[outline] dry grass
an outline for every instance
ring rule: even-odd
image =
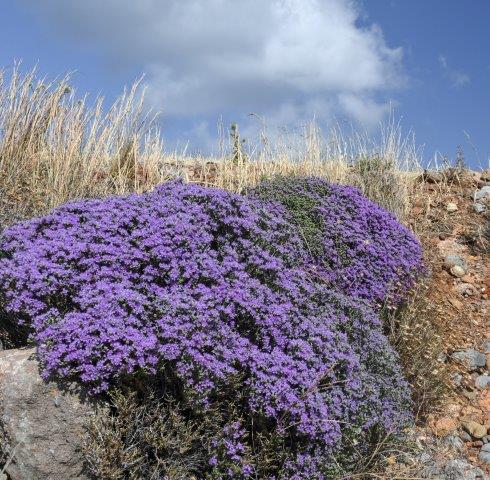
[[[182,414],[175,402],[164,398],[157,399],[152,396],[147,397],[144,402],[138,400],[135,392],[114,391],[110,397],[110,404],[114,412],[99,412],[93,418],[88,429],[88,437],[83,447],[88,471],[94,478],[107,480],[140,479],[154,479],[185,480],[196,478],[192,473],[202,470],[207,464],[207,442],[206,431],[213,427],[211,418],[206,417],[200,422],[187,420]]]
[[[0,212],[0,225],[6,225],[17,219],[40,214],[71,199],[144,191],[175,176],[181,176],[186,180],[238,191],[274,174],[303,175],[316,175],[334,182],[356,184],[370,197],[389,208],[403,219],[408,207],[408,192],[414,185],[412,172],[421,170],[413,136],[403,137],[400,126],[393,121],[381,129],[378,142],[374,142],[366,133],[354,132],[347,137],[337,126],[324,136],[314,122],[297,132],[284,131],[271,140],[263,129],[255,145],[249,144],[246,155],[236,155],[232,139],[220,141],[224,146],[221,156],[210,158],[192,158],[181,153],[165,151],[155,115],[144,110],[144,91],[139,80],[111,105],[105,108],[101,96],[91,100],[88,95],[79,96],[71,86],[69,75],[52,80],[39,78],[35,69],[25,73],[16,65],[11,71],[0,71]],[[354,168],[357,163],[373,158],[380,159],[383,169],[382,176],[369,169]]]
[[[140,91],[138,81],[105,111],[102,98],[97,98],[89,105],[88,96],[78,97],[70,84],[69,76],[50,81],[36,78],[36,69],[23,75],[16,66],[10,74],[0,70],[0,183],[2,203],[14,211],[16,216],[23,217],[43,212],[72,198],[88,197],[143,190],[162,180],[158,170],[162,149],[159,133],[155,126],[155,117],[143,112],[144,91]]]
[[[445,351],[444,340],[441,330],[434,322],[436,306],[432,304],[427,295],[428,279],[420,284],[409,300],[396,311],[387,314],[385,324],[388,330],[390,342],[398,353],[406,378],[410,385],[416,420],[422,423],[428,414],[438,409],[450,393],[450,373],[444,363],[444,358],[440,355]]]

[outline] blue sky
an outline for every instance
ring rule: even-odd
[[[146,74],[149,104],[163,111],[163,129],[169,143],[190,141],[195,147],[211,148],[216,136],[216,124],[221,115],[226,125],[237,120],[245,134],[253,135],[255,124],[248,114],[254,112],[264,116],[270,126],[299,126],[314,116],[326,126],[334,120],[358,122],[373,130],[386,118],[392,104],[406,131],[413,129],[428,161],[436,151],[454,157],[457,145],[462,146],[468,162],[473,166],[488,167],[490,153],[490,2],[486,0],[367,0],[355,2],[344,0],[140,0],[86,0],[82,2],[59,0],[12,0],[2,2],[0,9],[0,66],[10,67],[15,59],[22,60],[25,68],[38,63],[41,73],[52,76],[75,70],[74,82],[78,90],[102,94],[110,100],[142,73]]]

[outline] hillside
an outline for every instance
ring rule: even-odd
[[[489,173],[465,172],[458,175],[445,176],[434,172],[427,175],[423,190],[414,199],[410,222],[421,238],[432,273],[426,291],[427,309],[424,313],[430,317],[430,321],[438,328],[441,349],[437,364],[432,366],[448,375],[450,388],[440,408],[428,415],[425,421],[429,431],[445,443],[454,445],[457,451],[489,473],[488,463],[483,460],[482,446],[488,443],[489,437],[474,436],[476,425],[467,422],[475,422],[488,428],[490,417],[489,362],[490,312],[490,217],[488,202]],[[464,271],[451,270],[452,265],[462,265]],[[480,206],[487,201],[486,211]]]
[[[490,476],[490,171],[476,172],[465,167],[463,159],[425,171],[413,136],[404,137],[400,125],[390,121],[375,140],[363,133],[348,137],[337,127],[323,135],[314,122],[295,135],[268,139],[263,131],[257,146],[247,148],[235,124],[217,158],[166,152],[155,117],[145,114],[137,85],[104,111],[101,101],[90,106],[79,100],[66,78],[47,84],[36,80],[35,71],[23,76],[16,70],[10,83],[0,83],[0,390],[0,472],[10,480],[51,478],[162,479],[411,479],[478,480]]]

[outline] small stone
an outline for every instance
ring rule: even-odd
[[[479,441],[474,441],[472,445],[473,445],[473,447],[477,448],[481,448],[484,444],[482,440],[477,440]]]
[[[464,305],[463,304],[462,302],[455,298],[449,298],[449,300],[448,300],[455,309],[460,310],[462,309]]]
[[[419,461],[424,464],[429,463],[432,459],[432,457],[427,452],[423,452],[419,457]]]
[[[490,186],[485,186],[476,192],[475,193],[474,197],[475,201],[482,200],[490,197]]]
[[[445,443],[450,447],[456,450],[461,450],[465,447],[463,442],[458,436],[454,435],[450,435],[445,439]]]
[[[421,215],[424,211],[424,209],[422,207],[416,206],[412,208],[411,213],[413,216],[417,216]]]
[[[479,409],[483,411],[483,412],[487,412],[487,417],[485,421],[485,422],[490,424],[490,390],[488,389],[483,391],[479,399],[478,404]]]
[[[464,268],[465,264],[463,259],[458,255],[454,254],[449,254],[445,256],[444,261],[444,266],[449,269],[453,267],[454,266],[459,266]]]
[[[480,439],[486,436],[487,434],[487,427],[478,423],[474,421],[471,420],[469,421],[462,422],[462,425],[466,432],[470,434],[473,438]]]
[[[464,442],[471,442],[472,440],[471,436],[465,431],[461,431],[459,434],[459,438]]]
[[[482,449],[479,454],[478,457],[478,458],[481,462],[486,464],[490,464],[490,451],[485,451]]]
[[[453,373],[455,374],[451,375],[451,379],[454,385],[458,387],[461,386],[462,380],[462,375],[458,373]]]
[[[475,289],[471,284],[465,283],[461,283],[455,287],[455,290],[461,295],[465,297],[471,296],[476,294],[476,290]]]
[[[479,468],[472,465],[468,462],[464,460],[460,459],[454,459],[449,461],[444,465],[443,470],[443,475],[435,478],[439,479],[450,480],[483,480],[485,475],[483,471]]]
[[[450,273],[454,276],[460,278],[464,276],[466,273],[463,267],[459,266],[460,265],[456,265],[452,267],[451,266]]]
[[[485,446],[484,444],[481,450],[486,452],[490,452],[490,444],[487,443]]]
[[[485,366],[486,362],[486,358],[483,354],[472,348],[467,348],[469,349],[454,352],[451,356],[452,359],[457,361],[461,363],[467,367],[469,371],[474,371],[480,368]]]
[[[481,213],[485,212],[486,208],[486,206],[480,203],[474,203],[473,206],[474,211],[477,213]]]
[[[490,352],[490,340],[486,340],[483,345],[483,349],[484,353],[489,354]]]
[[[479,375],[475,380],[475,387],[481,390],[483,390],[487,388],[490,388],[490,375]]]
[[[454,203],[452,202],[450,202],[446,204],[446,211],[450,212],[450,213],[454,212],[458,210],[458,206]]]

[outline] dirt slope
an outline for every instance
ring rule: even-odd
[[[437,412],[426,419],[426,428],[438,438],[447,439],[456,446],[458,453],[490,475],[490,462],[483,459],[485,450],[490,448],[483,445],[490,443],[490,386],[489,382],[490,354],[488,342],[490,338],[490,172],[450,172],[445,175],[439,174],[429,174],[424,177],[411,212],[411,225],[419,235],[426,251],[431,275],[427,291],[434,323],[439,326],[443,340],[444,350],[441,354],[439,367],[450,373],[450,392]]]

